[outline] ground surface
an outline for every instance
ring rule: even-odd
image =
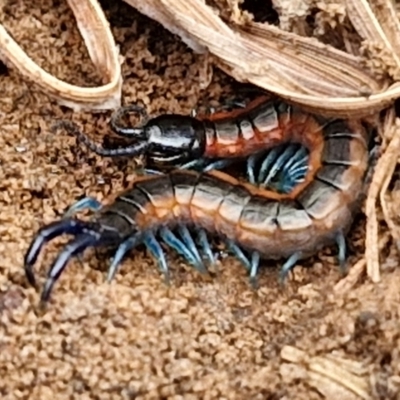
[[[327,250],[295,269],[285,290],[278,288],[276,277],[278,264],[273,263],[260,271],[258,292],[250,289],[244,269],[231,257],[223,261],[218,276],[203,278],[169,251],[173,282],[169,289],[162,281],[154,261],[141,251],[136,251],[125,262],[111,286],[105,282],[105,261],[88,252],[81,263],[72,262],[55,288],[50,306],[45,314],[37,312],[38,292],[27,284],[22,267],[23,256],[34,233],[43,224],[53,221],[81,195],[94,195],[100,200],[126,186],[134,178],[135,164],[132,160],[102,159],[77,146],[75,139],[63,131],[51,133],[49,127],[56,118],[72,118],[97,140],[107,133],[108,114],[74,113],[51,102],[10,71],[0,70],[0,155],[0,394],[2,399],[79,399],[158,399],[198,398],[261,399],[318,399],[325,398],[310,383],[307,376],[296,374],[296,368],[285,363],[281,356],[283,345],[295,346],[311,356],[335,354],[344,359],[360,362],[365,368],[363,379],[372,386],[375,398],[396,398],[395,389],[400,371],[400,271],[395,258],[385,264],[380,284],[373,284],[364,279],[349,290],[335,291],[335,286],[341,278],[335,260],[335,251]],[[222,100],[231,89],[229,79],[215,70],[212,85],[205,91],[201,90],[202,62],[177,39],[126,5],[106,10],[117,41],[125,58],[123,95],[125,104],[139,100],[147,105],[149,113],[176,112],[187,113],[198,103]],[[87,56],[70,11],[64,2],[45,0],[39,10],[34,10],[21,1],[9,2],[2,18],[8,29],[34,60],[58,77],[82,86],[98,84],[99,80]],[[349,264],[354,264],[363,254],[363,217],[357,220],[350,236],[352,246]],[[42,284],[47,268],[64,241],[60,240],[47,247],[36,268]],[[347,391],[342,398],[359,398]]]

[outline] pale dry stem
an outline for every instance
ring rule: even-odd
[[[308,109],[325,114],[346,117],[356,117],[373,113],[390,105],[400,94],[400,84],[395,80],[387,78],[383,80],[374,74],[364,59],[324,44],[313,38],[300,36],[269,25],[250,22],[228,25],[202,0],[148,0],[145,5],[139,0],[124,0],[176,33],[181,34],[186,43],[208,50],[216,58],[216,65],[240,81],[252,83],[283,98],[302,105]],[[386,59],[381,60],[388,70],[395,68],[391,74],[397,78],[396,71],[400,56],[398,42],[398,21],[390,0],[380,0],[372,6],[365,0],[343,0],[349,18],[365,42],[377,43],[383,48]]]
[[[377,162],[372,180],[368,193],[365,212],[367,217],[366,236],[366,249],[365,253],[367,268],[367,274],[373,282],[379,282],[380,278],[379,265],[379,248],[378,243],[379,237],[376,201],[379,195],[383,196],[386,190],[388,184],[393,174],[400,152],[400,130],[399,121],[395,119],[394,110],[390,110],[384,124],[384,134],[387,138],[391,138],[383,154]],[[386,220],[390,223],[390,219]]]
[[[101,110],[113,109],[119,106],[121,102],[122,81],[119,55],[114,39],[104,14],[97,0],[67,0],[76,18],[78,27],[87,47],[91,59],[101,75],[107,83],[102,86],[92,88],[75,86],[63,81],[48,73],[33,61],[14,40],[4,27],[0,24],[0,57],[6,64],[15,69],[26,79],[30,81],[46,94],[58,100],[62,104],[74,109]]]
[[[333,398],[360,399],[371,399],[369,382],[367,369],[361,363],[330,354],[323,356],[310,357],[303,351],[297,348],[290,346],[285,346],[281,352],[281,358],[291,364],[283,364],[281,368],[281,374],[287,380],[289,374],[294,374],[293,378],[303,377],[307,382],[321,393],[328,399]]]
[[[348,293],[359,281],[361,277],[364,273],[366,268],[366,260],[365,256],[357,261],[350,269],[348,274],[335,285],[333,289],[335,293],[342,294]],[[379,238],[378,249],[379,252],[383,250],[387,245],[390,241],[391,237],[389,233],[385,233]],[[373,247],[377,244],[373,243]]]

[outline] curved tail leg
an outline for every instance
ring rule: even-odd
[[[41,302],[47,302],[50,296],[53,287],[68,263],[72,257],[82,253],[87,247],[98,245],[98,237],[92,233],[83,233],[79,235],[74,239],[67,244],[51,266],[41,295]]]
[[[69,218],[57,221],[45,226],[40,229],[31,243],[25,255],[24,264],[25,273],[28,280],[31,285],[35,286],[36,284],[33,271],[33,267],[36,262],[41,250],[46,243],[63,234],[75,234],[73,235],[81,234],[84,230],[88,229],[88,223]]]

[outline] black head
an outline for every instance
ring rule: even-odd
[[[204,153],[205,145],[205,128],[202,122],[192,117],[180,115],[166,114],[155,118],[149,121],[144,128],[146,134],[148,146],[146,153],[147,161],[153,164],[177,166],[202,157]]]
[[[116,148],[107,148],[98,145],[89,138],[85,133],[81,132],[78,126],[71,121],[62,120],[53,125],[53,130],[61,127],[65,128],[76,135],[79,141],[83,143],[91,150],[100,155],[109,157],[126,156],[136,156],[145,155],[149,164],[175,167],[179,167],[183,164],[199,159],[203,156],[206,143],[205,127],[203,123],[193,117],[175,114],[167,114],[154,118],[139,126],[121,127],[117,122],[121,117],[129,111],[134,111],[139,113],[145,118],[147,114],[142,107],[132,105],[117,110],[111,119],[110,124],[114,132],[121,136],[134,140],[124,146]]]

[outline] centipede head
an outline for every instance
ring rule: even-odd
[[[192,117],[172,114],[167,114],[155,118],[149,121],[145,128],[148,146],[146,156],[149,163],[154,165],[177,166],[202,157],[204,153],[205,145],[205,133],[203,123]]]
[[[134,142],[118,150],[122,153],[125,149],[125,155],[134,155],[138,153],[138,149],[146,157],[149,164],[175,167],[197,159],[203,155],[205,146],[205,128],[203,123],[194,117],[175,114],[166,114],[150,119],[147,116],[145,109],[137,105],[128,105],[117,110],[111,118],[110,125],[114,132],[121,136],[132,138]],[[143,118],[142,125],[122,127],[118,121],[132,111]]]

